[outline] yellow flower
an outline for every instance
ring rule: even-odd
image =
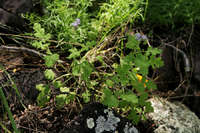
[[[143,75],[136,74],[136,75],[138,79],[140,83],[141,82],[143,77],[141,76]],[[146,88],[146,84],[144,84],[145,89]],[[147,82],[148,82],[148,80],[144,81]]]

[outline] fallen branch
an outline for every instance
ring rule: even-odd
[[[35,50],[23,47],[8,46],[3,45],[1,45],[0,48],[0,50],[4,50],[13,51],[17,51],[28,52],[39,56],[42,57],[46,56],[46,55]]]
[[[17,51],[19,51],[31,53],[36,55],[42,58],[48,55],[44,54],[32,49],[24,47],[20,47],[10,46],[1,45],[0,48],[0,50]],[[64,61],[60,60],[57,61],[60,63],[64,63]]]
[[[39,40],[37,41],[43,40],[41,38],[31,37],[33,36],[22,35],[12,34],[0,33],[0,36],[9,36],[23,38],[33,40]],[[78,46],[83,46],[79,43],[65,42],[66,41],[61,42],[63,41],[50,40],[47,40],[47,42],[54,43],[60,44],[58,43],[64,44],[68,44]]]

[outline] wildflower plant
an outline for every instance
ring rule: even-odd
[[[32,46],[46,53],[44,57],[46,69],[44,74],[50,84],[41,84],[37,85],[37,88],[40,92],[37,101],[40,106],[45,106],[47,102],[51,99],[52,93],[52,87],[59,91],[54,98],[57,107],[61,108],[67,104],[76,103],[82,104],[93,101],[100,102],[109,107],[113,107],[125,113],[122,113],[136,123],[141,119],[143,119],[144,114],[152,110],[150,103],[146,101],[148,97],[148,92],[156,88],[155,84],[147,76],[149,67],[156,68],[162,66],[162,62],[159,56],[160,50],[147,45],[148,41],[147,35],[139,33],[131,34],[125,30],[128,26],[131,28],[136,20],[143,20],[143,16],[144,4],[143,0],[111,0],[99,3],[98,8],[100,10],[90,13],[89,11],[93,4],[99,2],[96,0],[56,0],[52,1],[44,1],[45,13],[42,17],[35,14],[30,14],[26,16],[30,20],[34,30],[33,36],[40,39],[29,42]],[[61,57],[66,61],[70,61],[70,67],[63,70],[63,75],[57,76],[54,72],[58,66],[63,66],[62,62],[59,61]],[[147,46],[147,50],[141,49],[141,45]],[[52,45],[55,49],[51,49]],[[116,43],[112,41],[117,40]]]
[[[80,19],[78,17],[71,25],[75,27],[78,27],[80,24]]]

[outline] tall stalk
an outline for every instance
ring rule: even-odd
[[[5,96],[3,91],[1,87],[0,88],[0,95],[1,101],[2,101],[6,111],[8,114],[8,116],[10,120],[15,133],[20,133],[16,126],[16,124],[13,117],[12,112],[11,112],[9,107],[8,104],[8,103]]]

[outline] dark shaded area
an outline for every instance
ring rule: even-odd
[[[1,0],[0,5],[0,36],[1,40],[0,43],[3,44],[8,43],[15,44],[20,42],[20,44],[18,45],[21,45],[25,43],[25,38],[24,40],[20,39],[20,41],[19,41],[17,37],[16,37],[12,35],[17,35],[31,30],[27,23],[27,19],[26,21],[21,15],[29,12],[33,9],[33,5],[32,0]]]
[[[200,18],[199,17],[200,9],[198,8],[200,5],[200,1],[198,0],[188,1],[184,0],[179,1],[169,0],[165,1],[155,0],[150,0],[152,1],[148,1],[147,17],[147,21],[155,25],[167,25],[169,26],[168,29],[173,28],[177,29],[177,24],[190,24],[194,22],[199,22]],[[171,24],[171,28],[170,26]]]
[[[1,0],[0,3],[0,8],[1,8],[7,11],[8,12],[16,14],[25,13],[30,11],[33,6],[32,4],[32,0]]]
[[[29,55],[26,53],[19,52],[15,51],[12,52],[0,50],[0,63],[3,67],[5,72],[1,71],[0,76],[0,85],[3,89],[7,98],[8,102],[13,105],[13,109],[21,109],[17,111],[23,110],[22,106],[19,99],[20,99],[16,92],[15,87],[18,89],[22,102],[26,105],[32,104],[35,103],[37,96],[39,92],[40,91],[36,90],[36,85],[40,83],[46,83],[46,80],[44,76],[44,72],[43,68],[39,65],[41,59],[32,55]]]
[[[152,43],[154,46],[154,43],[157,48],[158,46],[163,50],[162,54],[162,58],[164,62],[164,66],[154,71],[153,77],[158,87],[158,90],[163,92],[174,91],[175,95],[171,96],[173,100],[177,100],[181,101],[184,100],[184,103],[193,111],[200,117],[200,110],[198,106],[200,103],[200,99],[199,94],[200,90],[198,87],[200,84],[200,56],[199,52],[200,48],[199,41],[200,43],[199,37],[200,33],[199,32],[199,26],[197,25],[191,26],[193,25],[189,25],[182,29],[177,25],[177,29],[179,29],[179,31],[171,29],[171,30],[168,28],[164,26],[159,26],[154,28],[154,37]],[[185,60],[183,56],[178,52],[174,49],[170,47],[165,45],[164,43],[166,43],[175,47],[184,52],[189,59],[190,63],[191,71],[186,73],[185,68]],[[179,97],[174,99],[173,97]],[[157,45],[157,44],[161,44],[162,45]],[[181,24],[178,25],[181,26]]]
[[[0,3],[0,23],[4,25],[10,26],[16,29],[19,28],[20,30],[24,30],[25,23],[24,19],[22,19],[20,15],[23,13],[29,12],[32,9],[33,5],[31,0],[2,0]]]
[[[129,133],[134,133],[132,122],[125,118],[123,118],[117,113],[113,110],[109,109],[105,106],[99,103],[93,103],[85,106],[84,108],[77,117],[69,123],[68,127],[67,127],[60,132],[61,133],[95,133],[101,127],[101,128],[104,132],[105,133],[111,133],[116,132],[121,133],[125,133],[131,132]],[[143,124],[141,122],[140,127],[140,129],[144,129],[142,130],[138,130],[141,131],[142,131],[146,133],[150,133],[152,129],[145,128]],[[87,121],[92,118],[93,119],[94,125],[91,129],[90,127],[89,129]],[[112,126],[116,128],[113,130],[108,131],[104,131],[103,128],[106,128],[106,126],[108,130],[110,126],[111,128],[112,122],[115,122],[117,123]],[[97,121],[102,117],[106,119],[100,124],[103,124],[102,127],[97,124],[99,124]],[[108,113],[112,112],[113,113],[113,117],[111,114]],[[117,120],[117,119],[121,120],[118,122],[116,122]],[[139,128],[139,127],[135,126],[135,128]],[[126,129],[127,127],[127,131]]]
[[[157,69],[154,74],[156,80],[155,81],[159,89],[164,91],[168,91],[168,90],[176,88],[180,82],[180,79],[179,74],[176,70],[173,56],[174,54],[173,50],[174,49],[170,48],[167,47],[163,49],[162,55],[162,59],[164,62],[164,66],[160,68]]]
[[[183,102],[188,106],[189,106],[191,110],[195,112],[200,119],[200,106],[199,108],[200,102],[200,87],[199,89],[200,83],[200,43],[199,45],[200,40],[199,35],[200,37],[200,26],[198,25],[197,24],[194,28],[194,33],[193,31],[192,36],[191,41],[192,39],[191,46],[191,61],[193,65],[192,66],[192,71],[190,79],[190,87],[188,91],[189,94],[194,95],[191,97],[187,97],[185,101]]]

